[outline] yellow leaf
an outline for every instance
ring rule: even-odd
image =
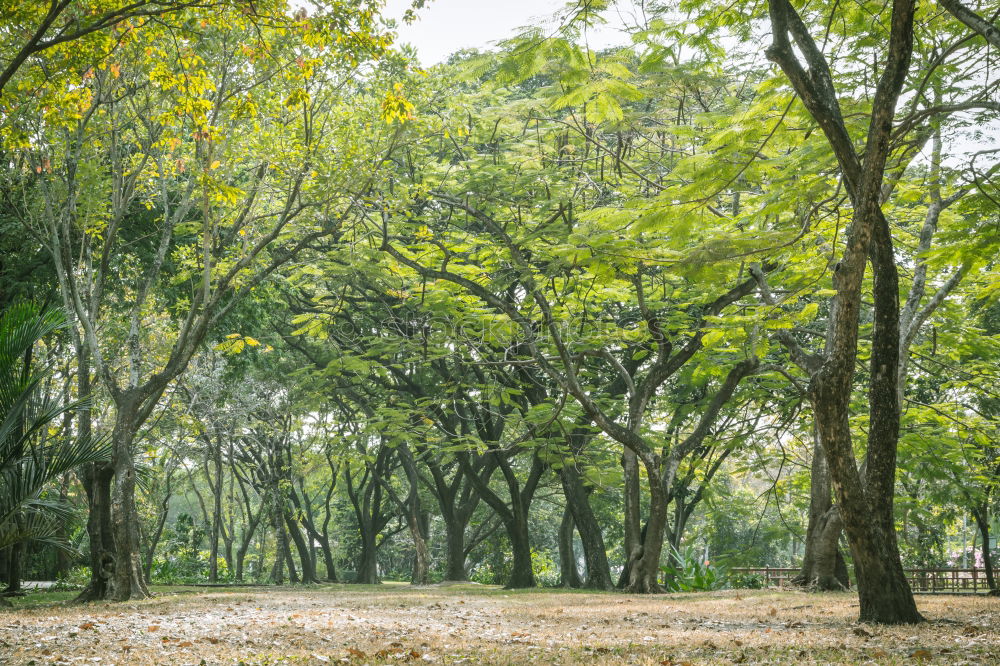
[[[219,160],[216,160],[211,163],[210,167],[211,171],[217,169],[220,165],[221,164]]]

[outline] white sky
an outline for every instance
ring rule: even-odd
[[[545,24],[556,25],[553,21],[556,14],[569,3],[565,0],[430,0],[418,14],[418,20],[410,25],[399,23],[399,43],[408,43],[415,47],[423,65],[428,66],[445,61],[450,54],[464,48],[490,48],[493,42],[512,36],[522,26]],[[384,15],[398,20],[411,4],[411,0],[387,0]],[[602,46],[615,39],[613,35],[601,34],[591,41],[591,46]]]

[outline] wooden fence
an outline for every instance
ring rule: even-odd
[[[984,569],[964,569],[940,568],[938,569],[904,569],[905,574],[914,593],[976,593],[989,591]],[[761,577],[766,587],[789,585],[791,580],[799,574],[800,569],[794,568],[733,568],[731,573]]]

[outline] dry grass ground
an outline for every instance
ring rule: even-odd
[[[208,590],[161,589],[157,598],[137,603],[75,606],[38,602],[45,594],[19,601],[21,607],[0,611],[0,664],[319,664],[323,663],[552,664],[813,663],[888,664],[943,663],[1000,663],[1000,599],[968,596],[921,596],[917,602],[929,622],[916,627],[886,627],[856,624],[857,600],[853,594],[810,594],[792,591],[727,591],[647,597],[548,590],[513,592],[473,585],[416,588],[389,584],[381,586],[333,586]]]

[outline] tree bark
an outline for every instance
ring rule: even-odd
[[[582,587],[583,582],[579,574],[574,547],[574,525],[572,513],[567,506],[564,510],[560,525],[558,545],[560,564],[560,586],[575,589]]]
[[[881,211],[881,196],[896,104],[906,78],[912,52],[915,0],[893,0],[890,33],[873,101],[863,160],[859,157],[843,119],[828,63],[789,0],[768,0],[773,38],[766,56],[778,64],[825,135],[838,160],[854,209],[842,257],[834,273],[835,311],[831,316],[831,337],[829,351],[810,380],[809,393],[815,412],[817,432],[830,470],[839,508],[853,554],[860,601],[860,620],[888,624],[911,623],[922,621],[901,566],[893,521],[893,497],[899,422],[898,384],[899,346],[899,306],[898,279],[889,227]],[[874,272],[874,326],[872,338],[868,444],[863,478],[857,467],[850,423],[850,405],[857,353],[862,284],[869,256]]]
[[[997,586],[993,568],[992,555],[990,547],[990,529],[988,509],[988,505],[984,502],[979,508],[973,511],[973,516],[981,535],[981,550],[986,578],[988,587],[992,596],[1000,595],[1000,591]]]
[[[315,572],[315,562],[310,549],[297,523],[286,507],[285,516],[285,521],[288,532],[294,544],[299,555],[301,574],[300,582],[304,584],[317,583],[319,582]]]
[[[168,515],[169,502],[172,495],[171,487],[172,475],[172,469],[165,471],[165,483],[164,496],[160,503],[156,526],[148,541],[148,546],[145,555],[143,565],[143,575],[147,585],[151,583],[151,571],[156,548],[163,533]]]
[[[270,577],[273,584],[280,585],[284,584],[284,575],[287,547],[287,535],[283,517],[282,499],[275,483],[272,492],[271,523],[274,529],[276,541],[275,546],[275,558]]]
[[[623,490],[624,532],[623,548],[625,555],[625,561],[618,583],[618,587],[623,588],[628,587],[632,578],[632,566],[642,555],[642,521],[640,505],[640,479],[638,458],[635,452],[625,447],[621,460],[624,486]]]
[[[408,494],[406,500],[400,503],[400,508],[404,511],[407,524],[415,548],[414,563],[410,582],[415,585],[426,585],[429,581],[429,577],[431,558],[427,542],[427,535],[423,524],[419,492],[419,477],[416,466],[416,462],[409,448],[404,444],[396,448],[408,482]]]
[[[641,459],[647,474],[649,493],[648,519],[641,533],[641,543],[629,556],[627,565],[628,571],[628,579],[624,589],[629,592],[645,594],[661,592],[663,588],[659,583],[660,561],[667,522],[668,503],[661,474],[660,457],[655,454],[648,454]]]
[[[1000,48],[1000,30],[994,25],[962,4],[959,0],[938,0],[938,3],[957,19],[975,32],[982,36],[993,47]]]
[[[560,470],[560,477],[567,503],[576,529],[580,536],[586,568],[586,580],[583,586],[589,589],[610,590],[614,585],[611,576],[602,530],[589,503],[589,493],[584,486],[574,460],[567,460]]]
[[[82,481],[88,502],[88,513],[87,528],[90,552],[91,580],[75,599],[76,602],[87,602],[106,598],[110,587],[110,577],[114,567],[114,546],[111,534],[111,486],[113,478],[113,471],[109,465],[104,463],[92,463],[87,465],[82,475]]]
[[[214,447],[212,438],[206,436],[205,441],[210,450],[211,463],[214,474],[214,483],[206,470],[206,474],[213,497],[213,513],[211,520],[209,578],[210,583],[218,583],[218,575],[219,544],[223,518],[222,511],[223,480],[222,457],[220,443],[216,441]]]
[[[6,549],[6,567],[3,573],[5,578],[6,586],[2,594],[5,596],[14,596],[23,594],[21,584],[21,573],[24,548],[24,542],[19,542]]]
[[[851,586],[844,558],[839,547],[839,538],[842,531],[842,520],[838,510],[833,506],[830,473],[818,438],[814,438],[813,456],[811,469],[810,508],[802,566],[799,575],[793,580],[798,584],[824,591],[846,589]]]
[[[116,401],[117,413],[112,436],[112,465],[114,472],[111,501],[111,529],[114,545],[114,566],[108,598],[117,601],[147,598],[151,596],[144,579],[140,553],[139,520],[135,502],[136,476],[133,454],[133,445],[140,423],[138,411],[139,397],[128,392]]]
[[[457,454],[461,464],[482,500],[494,510],[504,526],[512,551],[512,567],[510,577],[505,585],[505,589],[533,588],[537,586],[532,567],[528,515],[532,498],[543,469],[543,464],[537,454],[533,456],[531,472],[522,487],[503,453],[492,449],[487,455],[493,456],[497,466],[503,474],[510,498],[510,505],[489,487],[489,480],[482,478],[473,470],[467,452]]]
[[[365,584],[377,584],[379,580],[377,561],[378,543],[378,536],[389,520],[383,506],[383,486],[379,478],[389,473],[389,460],[391,451],[383,442],[380,446],[374,463],[365,462],[365,471],[360,480],[360,488],[355,488],[355,480],[348,465],[344,465],[344,475],[348,496],[352,504],[358,525],[360,544],[360,550],[354,583]]]

